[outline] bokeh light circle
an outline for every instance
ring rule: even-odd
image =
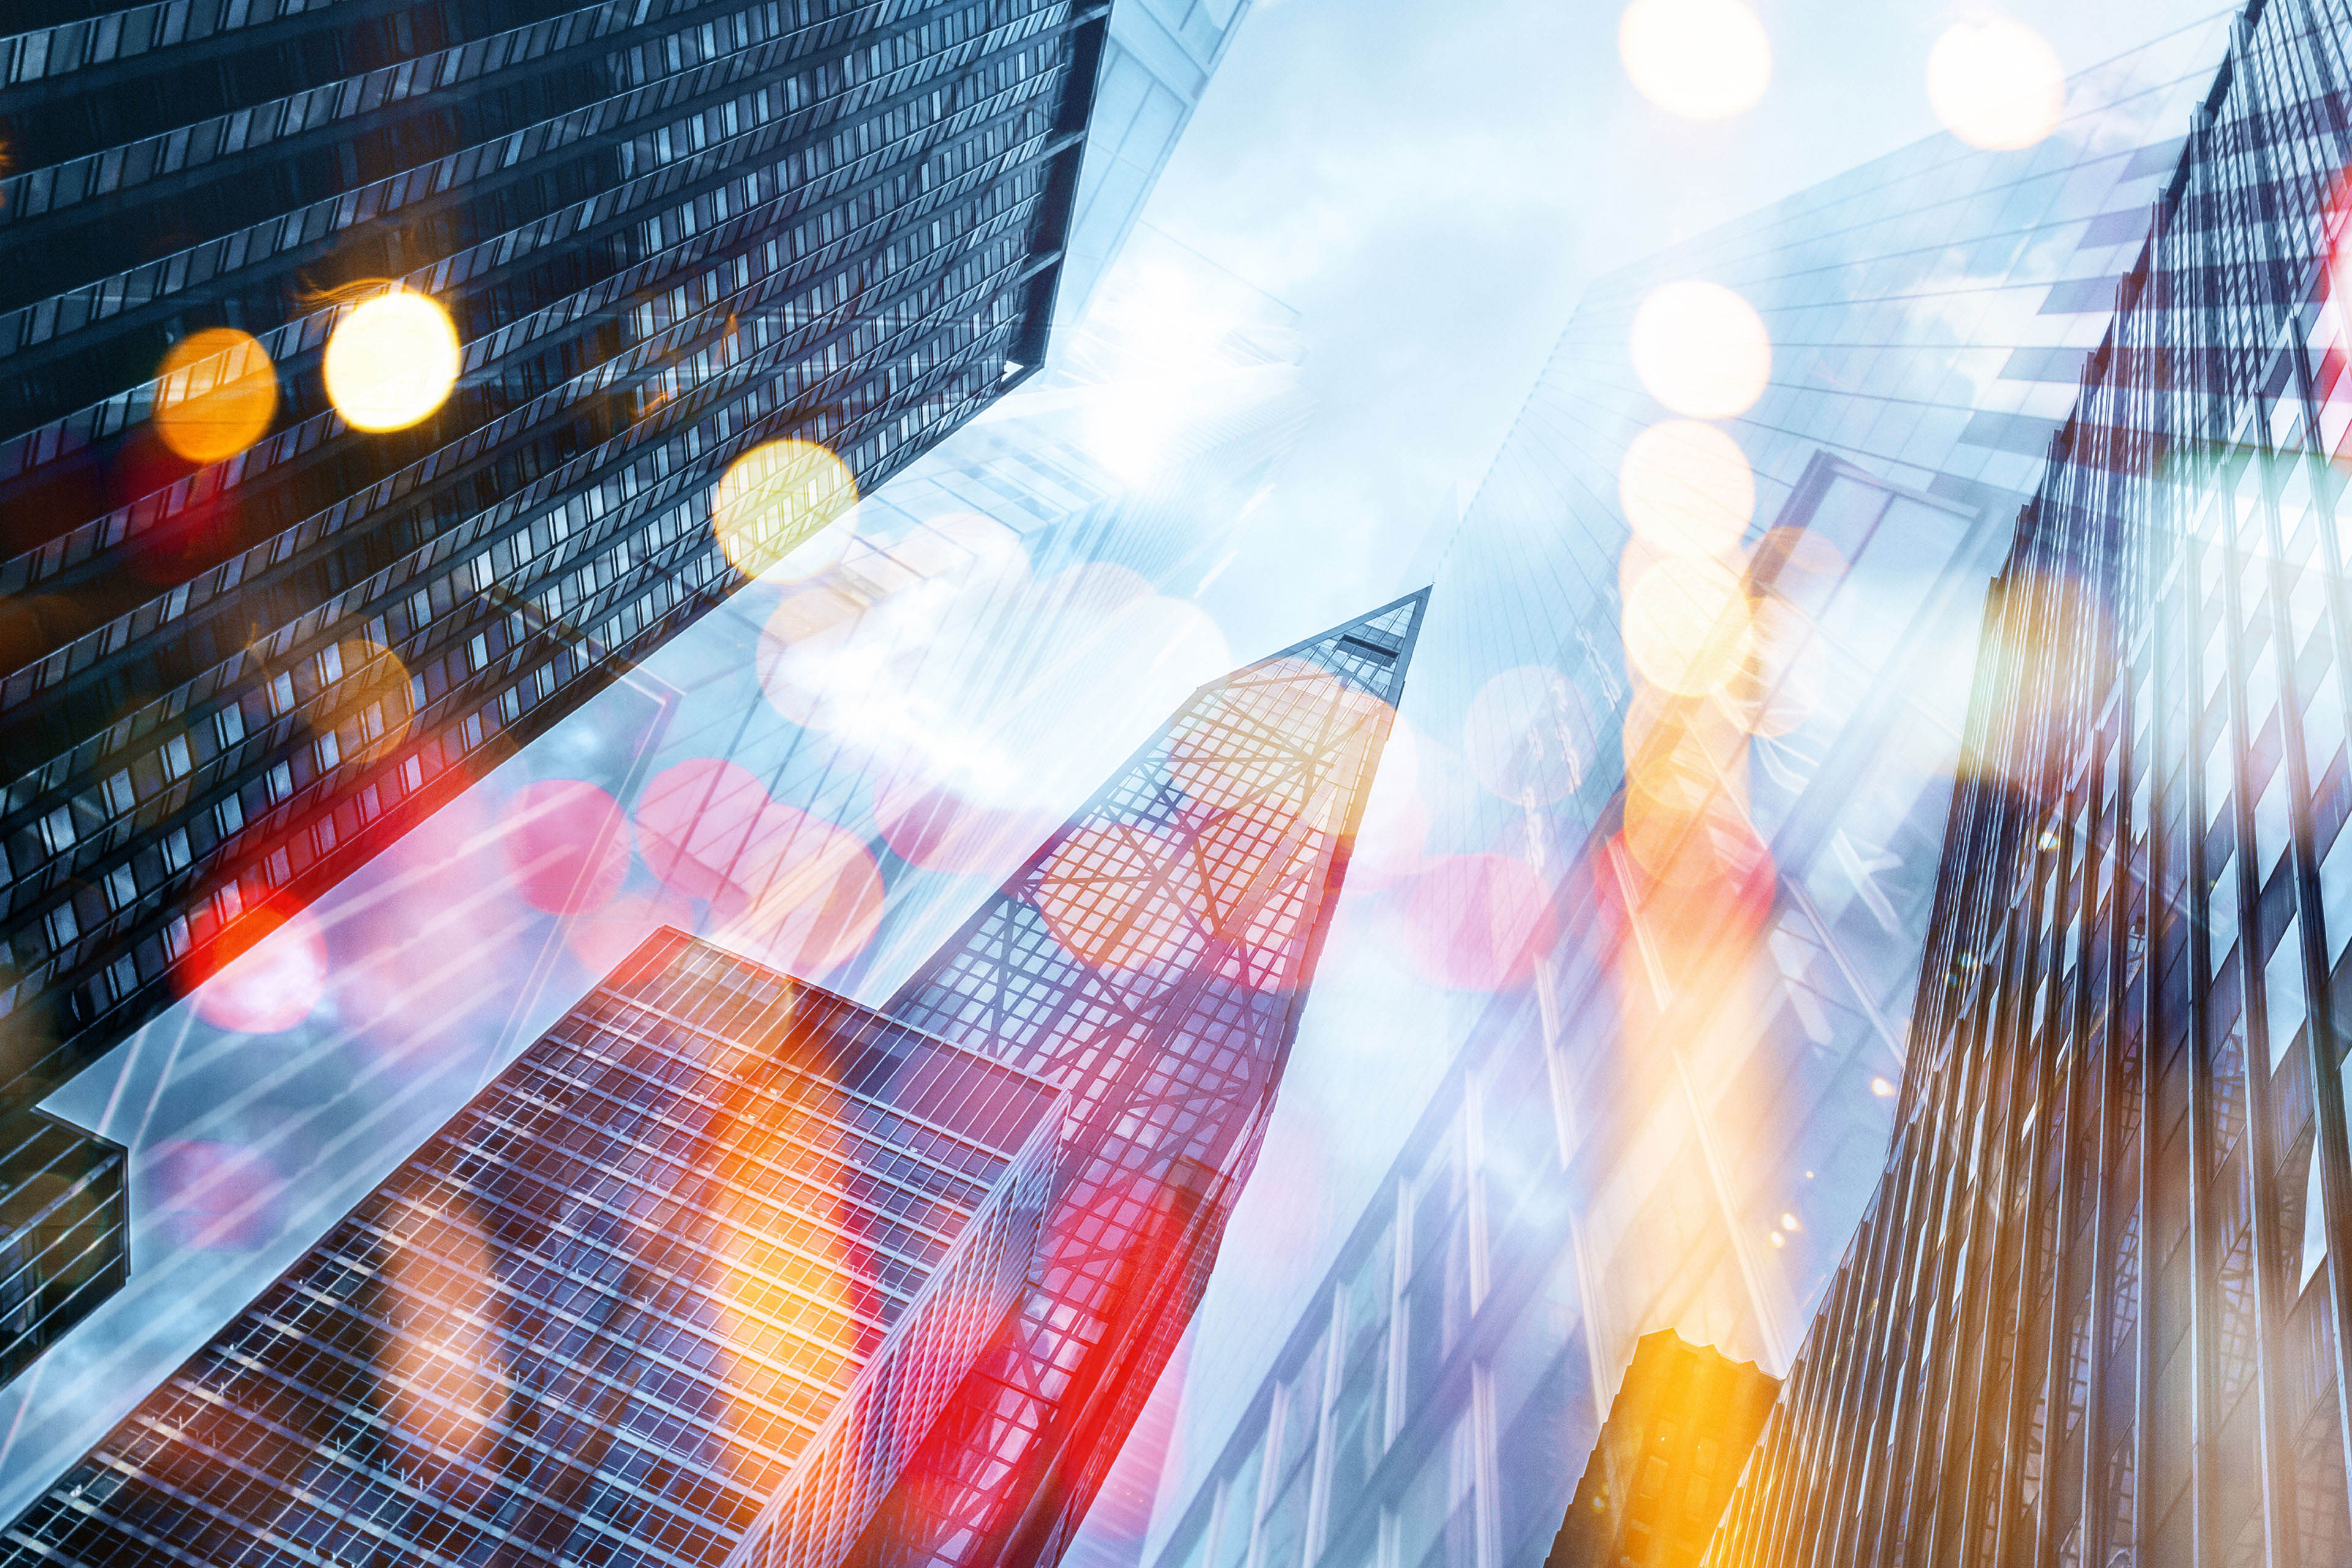
[[[879,925],[886,890],[872,852],[862,840],[835,824],[784,803],[769,800],[760,813],[735,883],[713,906],[724,918],[718,939],[789,973],[815,980],[861,952]]]
[[[1585,699],[1557,668],[1524,665],[1491,678],[1472,700],[1464,722],[1464,756],[1483,786],[1498,797],[1526,805],[1544,805],[1559,801],[1580,785],[1592,761],[1594,725]]]
[[[407,737],[415,717],[414,692],[409,673],[397,656],[365,637],[340,642],[335,652],[342,674],[331,685],[310,721],[314,731],[332,731],[338,735],[340,753],[345,763],[362,763],[375,761],[394,752]]]
[[[626,818],[615,798],[601,787],[582,780],[555,779],[534,782],[518,792],[506,809],[507,831],[501,838],[504,857],[518,896],[532,907],[555,914],[575,914],[604,907],[620,890],[632,859]]]
[[[1724,119],[1751,109],[1762,97],[1769,81],[1771,60],[1769,38],[1756,14],[1740,0],[1634,0],[1622,15],[1619,28],[1619,51],[1629,79],[1645,100],[1672,114],[1701,121]]]
[[[1666,421],[1644,430],[1629,444],[1620,467],[1620,497],[1629,526],[1636,535],[1663,553],[1715,555],[1735,546],[1753,514],[1756,498],[1754,475],[1737,440],[1717,426],[1685,419]]]
[[[730,563],[746,576],[806,577],[839,559],[859,500],[855,478],[845,463],[822,445],[793,437],[763,443],[731,464],[711,492],[712,531]]]
[[[240,1143],[202,1139],[163,1141],[150,1152],[144,1184],[152,1220],[177,1247],[241,1253],[258,1247],[278,1233],[278,1196],[285,1179],[257,1150]]]
[[[1720,689],[1739,670],[1748,655],[1749,607],[1740,576],[1718,558],[1675,556],[1663,558],[1642,567],[1626,591],[1622,627],[1628,658],[1643,679],[1664,689],[1686,696],[1705,696]]]
[[[1044,840],[1056,824],[1047,814],[971,799],[950,786],[888,784],[877,788],[875,815],[883,840],[900,859],[923,869],[950,874],[1009,873],[1024,855]]]
[[[1407,950],[1410,960],[1429,979],[1450,988],[1480,991],[1500,990],[1524,982],[1556,932],[1556,916],[1543,879],[1523,860],[1504,854],[1449,856],[1435,859],[1402,894],[1406,921],[1418,938]]]
[[[1772,351],[1769,331],[1754,308],[1735,290],[1697,279],[1668,282],[1651,291],[1637,309],[1629,333],[1630,354],[1638,378],[1654,397],[1676,413],[1700,418],[1728,418],[1747,411],[1762,395],[1769,381]]]
[[[746,768],[723,759],[696,758],[677,763],[649,780],[638,795],[634,814],[638,852],[656,879],[688,898],[717,898],[770,800],[764,785]]]
[[[2031,27],[2004,18],[1959,23],[1944,31],[1932,47],[1927,68],[1927,91],[1938,120],[1959,140],[1988,151],[2019,150],[2037,144],[2055,130],[2065,113],[2065,79],[2063,66],[2046,38]]]
[[[307,1021],[324,994],[328,961],[325,939],[315,921],[306,912],[287,920],[201,982],[190,997],[198,1017],[219,1029],[249,1034],[283,1033]]]
[[[455,326],[440,303],[426,295],[395,289],[362,301],[342,318],[331,336],[323,361],[328,397],[348,423],[362,431],[385,432],[415,426],[437,410],[454,390],[463,355]]]
[[[278,388],[275,368],[263,346],[248,333],[227,327],[196,331],[173,345],[159,367],[152,417],[157,437],[177,456],[197,464],[220,461],[249,447],[266,432],[278,405]]]
[[[1210,915],[1196,875],[1187,875],[1186,847],[1171,837],[1142,827],[1110,823],[1082,827],[1056,846],[1030,897],[1052,932],[1071,955],[1097,970],[1133,972],[1180,959],[1205,930]]]

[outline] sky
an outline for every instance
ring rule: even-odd
[[[1589,280],[1942,129],[1926,86],[1929,54],[1948,27],[2010,20],[2037,28],[2069,76],[2218,12],[2207,0],[2082,0],[2030,10],[1908,0],[1753,0],[1771,50],[1769,82],[1752,110],[1709,124],[1667,114],[1635,91],[1621,58],[1616,4],[1409,3],[1405,0],[1271,0],[1250,12],[1145,210],[1145,220],[1299,311],[1304,385],[1318,409],[1234,563],[1202,595],[1236,650],[1280,644],[1432,579],[1452,522],[1492,459]],[[1252,1394],[1444,1064],[1417,1056],[1412,1026],[1393,1019],[1413,999],[1377,949],[1382,934],[1348,921],[1343,905],[1255,1179],[1235,1211],[1209,1295],[1196,1318],[1175,1445],[1160,1490],[1155,1545]]]

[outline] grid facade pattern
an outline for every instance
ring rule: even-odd
[[[2342,236],[2352,9],[2303,0],[2248,5],[2132,268],[1999,583],[1971,705],[1969,777],[1956,795],[1917,991],[1913,1052],[1884,1173],[1710,1559],[1723,1564],[2011,1561],[2315,1564],[2352,1559],[2346,1482],[2352,1363],[2352,1197],[2342,1079],[2352,921],[2346,700],[2352,637],[2343,546],[2347,324],[2329,257]]]
[[[756,1526],[786,1521],[810,1551],[848,1540],[1016,1299],[1050,1191],[1056,1100],[1041,1082],[669,931],[650,940],[47,1493],[5,1536],[5,1562],[95,1564],[339,1562],[719,1564]]]
[[[488,763],[541,731],[795,542],[766,538],[742,564],[712,534],[708,487],[735,458],[782,436],[831,447],[870,489],[1014,383],[1041,358],[1103,30],[1103,10],[1060,0],[464,1],[303,11],[205,3],[124,10],[0,40],[0,109],[15,128],[0,209],[16,258],[0,296],[0,592],[7,595],[0,731],[19,774],[0,808],[13,984],[0,1003],[33,1016],[5,1071],[17,1095],[90,1058],[170,999],[170,973],[340,878]],[[387,436],[354,432],[328,404],[323,345],[374,279],[443,302],[466,346],[457,390],[424,424]],[[171,457],[151,432],[158,359],[186,329],[220,323],[251,332],[276,367],[280,402],[270,432],[234,457],[197,468]]]
[[[891,1016],[1045,1078],[1071,1097],[1060,1147],[1062,1187],[1046,1222],[1022,1309],[975,1370],[855,1555],[859,1563],[1052,1563],[1066,1546],[1197,1303],[1230,1207],[1261,1138],[1426,603],[1425,590],[1205,686],[1091,805],[1063,827],[892,1002]]]

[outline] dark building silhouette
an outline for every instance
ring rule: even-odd
[[[1035,0],[593,4],[479,0],[328,10],[203,1],[110,9],[37,3],[0,47],[0,228],[10,260],[0,281],[0,752],[7,755],[0,1107],[26,1105],[730,593],[1026,374],[1042,358],[1108,8]],[[711,483],[749,458],[752,482],[713,507]]]
[[[880,1015],[670,932],[650,942],[0,1536],[0,1563],[122,1564],[309,1552],[324,1561],[636,1562],[791,1568],[985,1552],[992,1563],[1056,1561],[1188,1321],[1269,1113],[1423,610],[1418,594],[1204,686],[1097,798],[1062,828]]]
[[[1545,1568],[1696,1568],[1780,1386],[1751,1363],[1734,1363],[1711,1348],[1690,1346],[1670,1329],[1642,1336],[1550,1552]]]
[[[2352,1375],[2352,1191],[2343,1087],[2352,931],[2352,751],[2346,746],[2352,616],[2346,575],[2347,328],[2340,253],[2352,20],[2339,5],[2249,4],[2138,251],[1995,587],[1909,1032],[1908,1061],[1883,1174],[1709,1560],[1727,1567],[1971,1563],[2336,1564],[2352,1560],[2346,1481]]]

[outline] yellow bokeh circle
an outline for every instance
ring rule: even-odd
[[[1745,413],[1761,396],[1770,378],[1772,344],[1763,321],[1744,298],[1729,289],[1703,280],[1688,279],[1665,284],[1649,293],[1636,311],[1630,333],[1631,358],[1638,378],[1654,397],[1676,413],[1700,418],[1724,418]]]
[[[352,309],[335,327],[328,343],[323,367],[329,399],[350,425],[362,431],[383,432],[405,428],[428,417],[448,398],[459,373],[463,355],[455,326],[440,303],[423,294],[396,290],[371,298]]]
[[[1625,590],[1622,631],[1628,658],[1641,677],[1664,690],[1686,696],[1707,696],[1724,687],[1742,668],[1748,656],[1749,605],[1740,575],[1723,561],[1712,557],[1668,556],[1641,567]]]
[[[1753,513],[1756,497],[1754,476],[1737,440],[1716,426],[1689,420],[1671,420],[1643,430],[1628,447],[1620,468],[1620,496],[1628,525],[1643,542],[1663,553],[1715,555],[1736,546]]]
[[[823,445],[793,437],[765,443],[739,458],[721,477],[712,493],[712,528],[730,562],[746,576],[775,575],[802,576],[823,566],[839,553],[838,543],[851,523],[858,499],[855,478],[847,465]],[[836,522],[843,528],[830,536],[823,532]]]
[[[2064,113],[2065,84],[2063,68],[2049,43],[2034,29],[2005,19],[1958,24],[1942,33],[1929,54],[1926,87],[1937,119],[1959,140],[1987,150],[2018,150],[2034,145],[2056,129]]]
[[[194,332],[173,345],[159,367],[152,417],[158,437],[173,452],[194,463],[220,461],[247,447],[266,432],[276,410],[278,390],[275,368],[263,346],[248,333],[231,328],[210,328]]]
[[[1621,58],[1634,87],[1649,101],[1670,113],[1698,121],[1724,119],[1752,108],[1762,97],[1770,78],[1770,52],[1766,32],[1753,11],[1740,0],[1633,0],[1621,16],[1619,37]]]

